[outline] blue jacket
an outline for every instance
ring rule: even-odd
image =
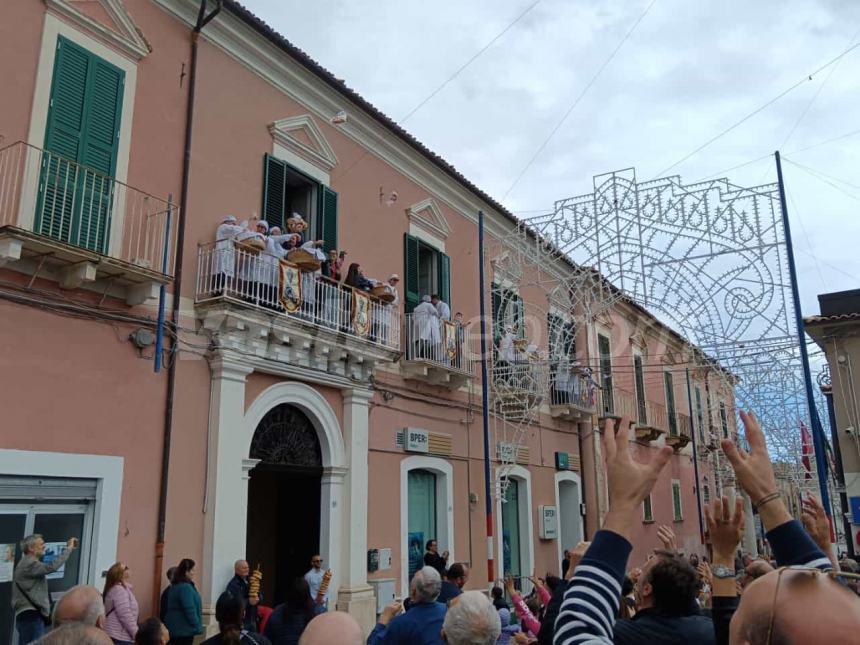
[[[169,630],[171,637],[188,637],[203,633],[202,616],[202,605],[200,595],[192,584],[185,582],[174,584],[169,587],[167,594],[167,611],[163,621]]]
[[[447,608],[443,603],[435,602],[413,604],[409,611],[396,617],[386,626],[379,624],[375,626],[368,639],[367,645],[438,645],[442,643],[441,636],[442,627]]]
[[[439,596],[437,597],[437,601],[446,605],[453,598],[462,594],[461,589],[454,583],[444,579],[441,584],[441,588]]]

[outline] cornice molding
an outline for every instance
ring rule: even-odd
[[[452,229],[437,204],[433,198],[428,198],[405,209],[407,216],[411,222],[424,229],[433,235],[444,240],[451,234]]]

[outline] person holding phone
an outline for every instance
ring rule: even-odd
[[[51,619],[51,607],[47,576],[61,568],[78,545],[78,538],[70,537],[63,552],[49,563],[41,562],[45,552],[45,542],[42,535],[34,534],[24,538],[21,544],[23,556],[15,568],[13,578],[12,603],[19,643],[26,644],[39,639],[44,633],[46,624]]]

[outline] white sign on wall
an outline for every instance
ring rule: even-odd
[[[540,523],[539,534],[541,539],[558,539],[558,528],[557,507],[548,505],[540,505],[539,510]]]
[[[405,436],[404,447],[405,451],[425,453],[429,452],[429,432],[425,430],[414,428],[405,428],[404,431]]]

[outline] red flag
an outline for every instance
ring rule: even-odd
[[[805,473],[804,478],[807,479],[811,479],[811,465],[810,458],[813,454],[813,444],[811,434],[805,424],[801,420],[800,429],[801,427],[802,450],[802,461]]]

